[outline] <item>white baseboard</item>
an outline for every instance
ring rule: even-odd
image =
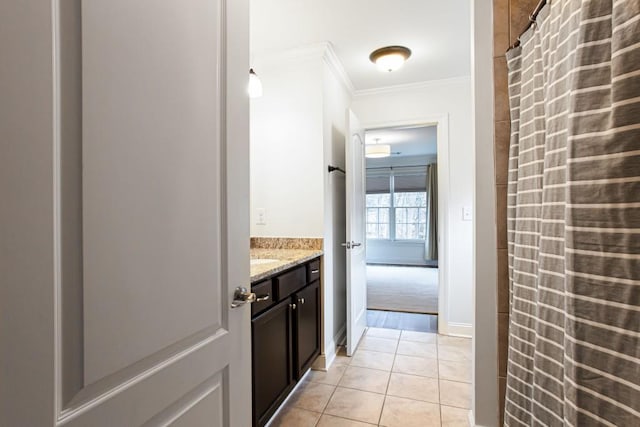
[[[341,346],[347,345],[346,344],[346,322],[338,332],[334,338],[334,342]]]
[[[470,409],[468,413],[468,418],[469,426],[471,427],[475,427],[475,422],[474,417],[473,410]]]
[[[315,370],[327,371],[335,359],[337,352],[337,348],[336,343],[343,346],[346,339],[346,323],[338,332],[333,339],[329,344],[325,346],[324,354],[319,355],[315,362],[313,363],[311,368]]]
[[[441,322],[439,326],[439,333],[443,335],[457,336],[462,337],[471,338],[473,335],[473,325],[465,323],[447,322]]]

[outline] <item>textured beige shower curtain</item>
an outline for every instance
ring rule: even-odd
[[[509,259],[511,294],[507,386],[505,406],[505,425],[640,426],[640,0],[555,0],[542,9],[533,28],[521,37],[521,46],[507,52],[511,111],[511,145],[509,165],[508,218]]]

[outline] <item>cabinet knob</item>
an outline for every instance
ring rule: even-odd
[[[305,299],[303,298],[301,298],[297,301],[301,304],[305,304]]]
[[[315,274],[319,273],[319,269],[315,269],[311,270],[312,275],[313,274]]]
[[[290,308],[293,310],[295,310],[297,307],[295,303],[291,303],[293,304],[290,304]]]

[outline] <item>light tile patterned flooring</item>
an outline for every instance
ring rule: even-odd
[[[378,426],[395,427],[468,426],[468,413],[471,401],[471,339],[441,336],[431,333],[375,328],[369,328],[352,358],[340,353],[328,371],[311,371],[272,422],[269,427],[355,427]]]

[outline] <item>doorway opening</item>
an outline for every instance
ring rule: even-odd
[[[365,132],[366,150],[365,208],[366,226],[367,294],[368,326],[413,330],[425,332],[437,332],[437,323],[439,290],[438,253],[438,182],[437,178],[438,148],[437,124],[375,128]]]

